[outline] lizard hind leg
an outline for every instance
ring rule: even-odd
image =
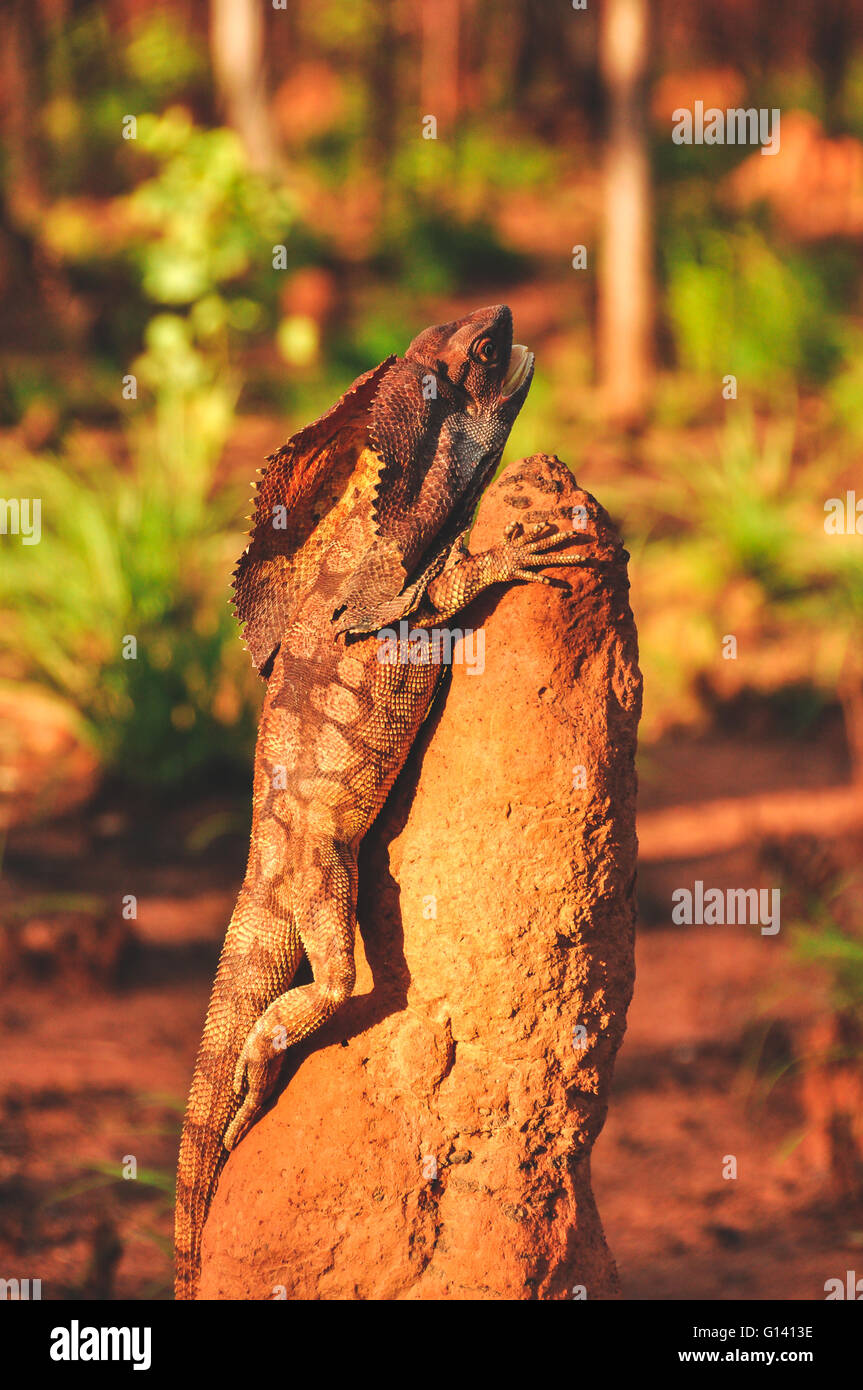
[[[298,935],[313,972],[313,983],[287,990],[270,1004],[250,1030],[238,1058],[233,1081],[235,1094],[246,1096],[225,1135],[225,1148],[233,1148],[248,1130],[276,1082],[285,1051],[314,1032],[335,1013],[351,995],[355,981],[354,946],[357,875],[355,852],[346,845],[323,839],[306,847],[313,860],[302,875],[303,889],[295,898],[295,918]]]

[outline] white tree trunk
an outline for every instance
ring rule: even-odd
[[[645,80],[647,53],[648,0],[604,0],[600,26],[600,65],[609,104],[609,123],[604,166],[603,223],[598,285],[598,346],[599,380],[604,406],[609,415],[626,423],[636,423],[644,411],[651,378],[653,305],[651,212]]]
[[[277,163],[277,152],[267,103],[263,55],[263,10],[259,0],[210,0],[210,47],[215,81],[228,122],[241,138],[252,168],[263,172],[273,170]]]

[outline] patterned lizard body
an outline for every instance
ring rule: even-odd
[[[329,1019],[352,992],[358,844],[376,817],[427,713],[444,670],[438,663],[382,662],[378,630],[409,616],[413,628],[443,625],[488,585],[515,579],[549,582],[536,571],[549,564],[578,563],[569,555],[549,553],[573,536],[536,526],[524,536],[516,525],[489,551],[470,557],[463,542],[476,502],[495,469],[532,377],[533,355],[512,342],[512,313],[501,304],[419,334],[402,358],[391,358],[359,379],[334,408],[273,455],[259,484],[251,540],[235,572],[235,604],[254,663],[268,680],[255,757],[252,830],[247,870],[225,939],[194,1074],[179,1156],[176,1218],[177,1298],[196,1297],[203,1223],[226,1155],[250,1127],[276,1083],[285,1051]],[[289,988],[304,954],[312,967],[313,983]]]

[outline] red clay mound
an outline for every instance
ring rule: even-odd
[[[588,1155],[604,1120],[612,1068],[632,990],[635,862],[635,738],[641,702],[635,632],[627,596],[626,557],[605,513],[556,458],[536,456],[512,464],[486,495],[470,545],[475,551],[496,544],[509,521],[554,520],[579,534],[576,552],[598,563],[545,571],[573,588],[524,584],[487,594],[458,620],[460,628],[484,630],[484,670],[478,646],[458,646],[450,687],[435,709],[362,854],[356,994],[337,1017],[288,1061],[288,1086],[227,1161],[204,1233],[202,1299],[503,1299],[615,1297],[618,1281],[591,1191]]]

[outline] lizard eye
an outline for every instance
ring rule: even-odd
[[[472,345],[470,352],[472,357],[484,365],[491,365],[497,362],[498,356],[498,350],[494,341],[489,335],[480,339]]]

